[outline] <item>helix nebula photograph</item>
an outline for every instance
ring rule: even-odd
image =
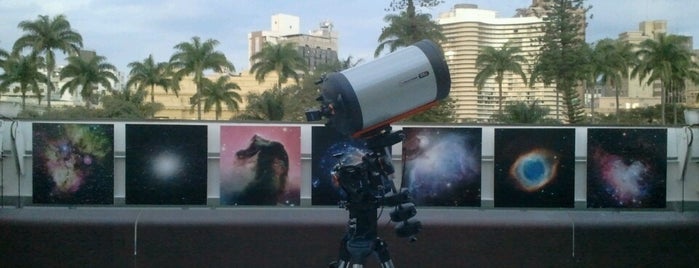
[[[402,185],[409,190],[415,204],[425,206],[480,206],[481,198],[481,128],[403,128],[406,137],[402,144],[402,152],[403,168]]]
[[[205,205],[207,194],[207,126],[177,125],[126,124],[125,146],[126,145],[125,178],[126,204],[175,205]]]
[[[494,201],[495,207],[542,207],[569,208],[574,207],[574,193],[575,129],[567,129],[545,128],[547,129],[495,129],[494,164]]]
[[[592,208],[666,208],[667,141],[667,129],[598,129],[588,129],[587,172],[587,207]]]
[[[33,135],[32,157],[33,163],[33,203],[38,204],[113,204],[114,188],[114,133],[112,125],[104,124],[70,124],[34,123],[32,127]]]
[[[301,170],[301,155],[300,150],[301,136],[299,127],[271,126],[221,126],[220,168],[220,204],[225,205],[263,205],[300,206]]]

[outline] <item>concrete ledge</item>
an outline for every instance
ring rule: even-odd
[[[86,208],[26,207],[22,209],[0,209],[0,266],[5,267],[324,267],[337,257],[337,251],[348,217],[347,212],[336,208],[270,208],[254,207],[232,208]],[[396,267],[692,267],[699,262],[699,213],[682,213],[669,211],[639,212],[547,210],[533,210],[419,209],[417,218],[423,222],[424,229],[414,244],[394,235],[385,210],[379,222],[380,234],[387,242]],[[371,259],[367,267],[375,267],[376,260]]]

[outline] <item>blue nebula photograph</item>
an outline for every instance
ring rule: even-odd
[[[666,208],[667,138],[667,129],[599,129],[588,129],[587,174],[587,207],[592,208]]]
[[[545,128],[539,129],[495,129],[494,160],[494,207],[551,207],[570,208],[574,207],[574,189],[575,129]]]
[[[126,204],[175,205],[206,205],[207,199],[207,126],[127,124],[125,140],[125,160],[126,176],[125,180]]]
[[[425,206],[481,206],[481,150],[482,144],[480,128],[403,128],[406,137],[402,145],[403,174],[401,186],[408,189],[415,204]]]
[[[345,163],[352,162],[359,163],[364,155],[370,152],[367,148],[363,139],[355,139],[340,134],[332,128],[314,126],[312,129],[312,187],[311,193],[312,205],[328,205],[337,206],[341,200],[347,200],[347,195],[340,186],[338,181],[332,176],[333,168],[341,160]]]

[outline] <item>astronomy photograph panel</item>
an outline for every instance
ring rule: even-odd
[[[125,155],[125,166],[126,170],[125,179],[126,204],[175,205],[205,205],[207,194],[207,126],[177,125],[127,124],[125,142],[126,146]]]
[[[113,125],[107,124],[90,124],[32,123],[33,139],[32,155],[33,165],[33,203],[38,204],[113,204],[114,200],[114,136]]]
[[[313,126],[312,132],[312,205],[329,205],[336,206],[342,200],[346,199],[347,195],[341,188],[338,182],[333,179],[331,175],[333,168],[340,160],[333,155],[342,154],[341,158],[348,163],[360,163],[363,155],[370,152],[365,145],[365,141],[361,139],[353,139],[339,133],[333,128],[322,126]]]
[[[301,167],[301,142],[300,127],[272,126],[221,126],[220,169],[220,205],[267,205],[300,206]]]
[[[416,128],[403,128],[406,137],[402,144],[402,158],[403,162],[402,187],[409,190],[415,204],[423,206],[480,206],[481,200],[481,162],[482,132],[480,128]]]
[[[531,207],[570,208],[574,207],[575,129],[546,128],[534,129],[515,129],[502,128],[495,129],[494,150],[494,207]]]
[[[614,129],[597,128],[588,130],[587,165],[587,208],[666,208],[667,147],[667,129]]]

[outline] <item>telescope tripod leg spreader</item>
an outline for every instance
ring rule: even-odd
[[[374,240],[356,239],[351,239],[350,241],[346,235],[342,240],[340,247],[340,260],[330,264],[329,268],[362,268],[366,262],[367,258],[372,254],[376,254],[380,263],[380,268],[395,268],[389,254],[387,243],[378,237]]]

